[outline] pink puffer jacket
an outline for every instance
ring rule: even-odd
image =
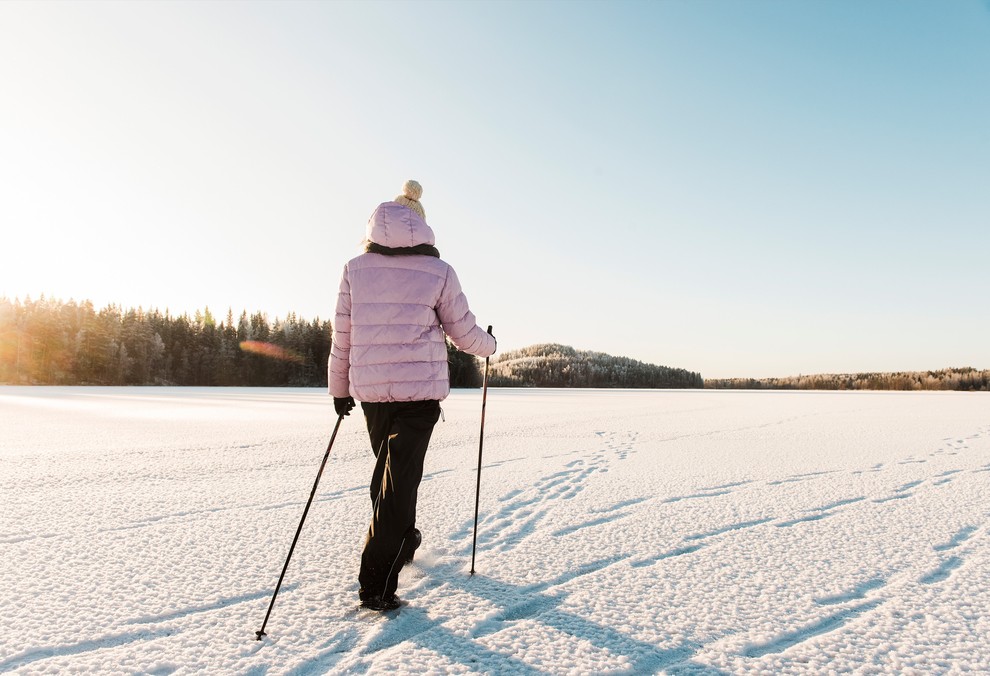
[[[339,291],[328,372],[330,394],[335,397],[353,396],[357,400],[367,402],[442,400],[449,394],[449,378],[444,332],[458,349],[482,357],[492,355],[496,348],[495,339],[477,325],[454,270],[445,262],[432,255],[385,255],[378,253],[365,253],[349,261],[344,269]],[[434,233],[422,217],[412,209],[394,202],[385,202],[376,209],[368,223],[367,240],[390,250],[435,244]]]

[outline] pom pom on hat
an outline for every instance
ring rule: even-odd
[[[419,200],[422,195],[423,189],[421,185],[415,180],[408,180],[403,184],[402,193],[393,200],[395,202],[416,211],[419,215],[425,219],[425,211]]]
[[[419,200],[422,195],[423,189],[420,183],[414,180],[409,180],[404,183],[402,191],[404,196],[412,200]]]

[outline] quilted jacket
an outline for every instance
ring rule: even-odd
[[[450,393],[445,334],[458,349],[480,357],[492,355],[497,347],[494,338],[477,325],[453,268],[441,259],[436,251],[434,233],[421,216],[411,209],[394,202],[384,202],[373,212],[367,227],[368,251],[345,264],[338,295],[328,371],[330,394],[335,397],[353,396],[357,401],[372,402],[442,400]]]

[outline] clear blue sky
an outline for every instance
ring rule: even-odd
[[[990,369],[990,4],[981,0],[732,0],[632,2],[280,2],[0,3],[0,225],[3,231],[0,295],[53,297],[191,312],[206,305],[221,318],[228,309],[331,318],[342,265],[358,251],[367,216],[408,178],[419,179],[441,254],[456,267],[480,324],[493,324],[502,350],[543,342],[558,342],[701,372],[707,377],[940,368],[967,365]]]

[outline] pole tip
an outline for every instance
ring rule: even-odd
[[[268,635],[262,630],[258,630],[260,631],[255,632],[257,637],[256,640],[261,641],[262,637]]]

